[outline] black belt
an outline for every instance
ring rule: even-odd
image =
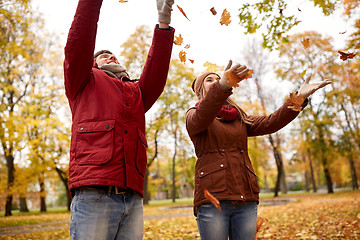
[[[97,185],[87,185],[89,186],[84,186],[76,188],[76,190],[90,190],[94,191],[95,190],[99,191],[103,191],[109,194],[124,195],[130,193],[134,192],[133,191],[132,189],[126,189],[118,187],[113,186]]]

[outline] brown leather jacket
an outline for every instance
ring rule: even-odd
[[[203,190],[206,189],[219,200],[234,200],[242,202],[259,200],[259,186],[258,181],[248,154],[247,138],[251,136],[256,136],[270,134],[275,132],[282,128],[294,119],[299,113],[288,108],[288,104],[286,103],[273,113],[268,116],[247,116],[252,123],[247,125],[244,121],[236,120],[229,122],[224,122],[217,119],[216,116],[232,92],[224,92],[220,87],[218,82],[211,87],[206,95],[197,106],[189,109],[186,114],[186,125],[188,133],[194,145],[197,158],[195,174],[194,212],[196,216],[198,206],[208,201],[204,196]]]

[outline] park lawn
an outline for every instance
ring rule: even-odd
[[[257,239],[356,239],[360,239],[360,191],[351,191],[349,192],[341,192],[333,194],[306,194],[291,196],[281,196],[282,199],[294,200],[284,205],[274,206],[259,206],[258,215],[269,220],[262,227],[257,235]],[[197,229],[196,221],[195,217],[190,215],[185,217],[178,217],[167,219],[151,219],[145,221],[144,240],[171,239],[200,239]],[[50,220],[55,221],[69,219],[69,213],[51,213],[47,214],[34,214],[10,217],[11,218],[0,217],[0,226],[4,226],[6,223],[14,222],[26,224],[33,222],[46,222]],[[38,232],[13,236],[2,236],[1,239],[7,240],[40,239],[44,240],[51,239],[69,239],[68,227],[59,230]],[[177,203],[175,208],[171,209],[171,203],[164,205],[153,205],[145,206],[145,216],[156,215],[174,214],[192,211],[188,207],[182,210]],[[183,205],[188,206],[188,201]]]

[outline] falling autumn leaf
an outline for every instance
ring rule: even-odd
[[[225,75],[231,85],[236,88],[237,87],[240,85],[238,83],[243,80],[250,78],[252,78],[253,74],[253,70],[249,70],[247,74],[244,77],[240,78],[238,76],[235,72],[229,71],[225,73]]]
[[[183,48],[188,49],[190,48],[190,44],[188,44]]]
[[[180,33],[179,36],[175,36],[174,39],[174,43],[175,45],[179,45],[183,44],[183,39]]]
[[[119,0],[120,3],[124,3],[128,2],[128,0]]]
[[[306,70],[305,70],[301,73],[300,74],[301,77],[305,76],[306,72]]]
[[[194,61],[195,60],[190,59],[188,59],[193,65]]]
[[[185,63],[186,59],[186,52],[182,50],[179,52],[179,57],[181,62]]]
[[[299,11],[301,12],[302,11],[299,7],[298,10]]]
[[[225,9],[224,9],[221,16],[220,23],[222,25],[226,24],[224,25],[228,26],[231,22],[230,17],[231,17],[229,12]]]
[[[184,11],[180,6],[176,5],[177,6],[179,10],[183,15],[184,16],[190,21],[189,19]]]
[[[206,199],[210,201],[220,212],[221,210],[220,203],[218,199],[217,199],[206,189],[204,189],[204,194]]]
[[[341,55],[340,58],[340,59],[344,61],[348,59],[353,59],[356,55],[356,53],[347,53],[340,51],[337,52]]]
[[[308,49],[306,48],[310,47],[310,39],[308,38],[306,38],[301,41],[301,42],[304,47],[304,49]]]
[[[210,10],[213,15],[216,15],[217,13],[217,12],[213,6]]]
[[[340,34],[344,34],[348,31],[346,29],[345,31],[338,33]]]
[[[294,93],[290,93],[290,97],[287,100],[287,102],[291,105],[287,108],[292,109],[294,111],[299,111],[299,113],[302,109],[302,105],[304,102],[304,97],[299,94]]]

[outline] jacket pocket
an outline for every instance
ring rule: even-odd
[[[246,167],[248,170],[249,181],[250,181],[253,193],[259,193],[260,191],[259,187],[258,178],[253,169],[248,165],[246,165]]]
[[[220,161],[217,161],[207,165],[199,169],[198,173],[197,173],[200,179],[200,183],[201,187],[205,188],[211,192],[218,192],[225,191],[226,189],[226,174],[227,162],[224,160]]]
[[[77,131],[75,152],[77,160],[80,165],[99,165],[104,164],[110,161],[113,155],[114,145],[114,132],[115,120],[104,120],[106,121],[90,122],[86,122],[78,124],[76,131]]]
[[[144,177],[147,165],[147,157],[146,153],[147,149],[148,148],[146,139],[144,133],[139,129],[137,129],[137,143],[136,164],[136,168],[139,174]]]

